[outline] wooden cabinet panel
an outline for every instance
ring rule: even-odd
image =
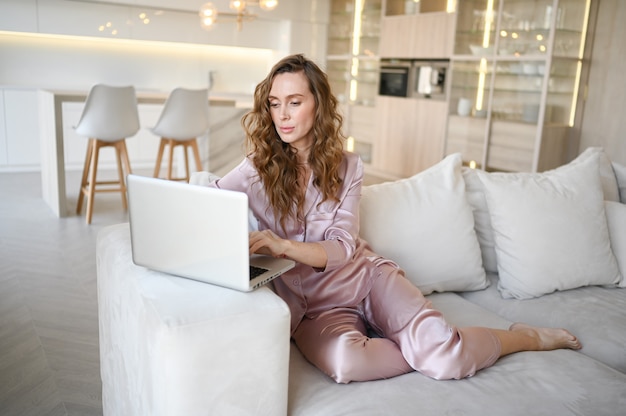
[[[453,51],[453,46],[455,23],[455,15],[448,13],[429,13],[412,16],[411,31],[411,49],[410,54],[414,57],[422,59],[425,58],[447,58],[451,56]]]
[[[448,103],[444,101],[418,99],[416,115],[413,122],[415,134],[415,152],[414,161],[411,174],[421,171],[437,163],[442,160],[445,138],[445,121],[448,107]]]
[[[412,16],[402,16],[383,17],[381,24],[381,29],[379,51],[381,58],[410,58],[413,38],[411,35]]]
[[[381,25],[380,54],[382,58],[399,58],[418,59],[447,58],[452,55],[454,34],[455,14],[441,12],[412,15],[407,15],[384,17]]]
[[[442,101],[388,97],[379,97],[378,104],[379,115],[377,119],[376,138],[372,165],[374,169],[400,177],[410,176],[431,166],[440,161],[443,155],[444,131],[447,103]]]
[[[536,146],[537,126],[501,121],[493,121],[490,141],[487,166],[492,169],[507,171],[519,171],[526,172],[533,171],[534,157],[539,157],[537,171],[541,171],[554,168],[568,162],[565,158],[567,147],[567,133],[569,127],[556,125],[551,127],[547,126],[542,129],[540,151],[536,154],[535,150]]]

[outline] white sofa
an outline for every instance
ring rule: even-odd
[[[524,352],[508,356],[472,377],[456,381],[435,381],[416,372],[386,380],[338,385],[307,362],[289,340],[289,312],[284,303],[268,287],[246,294],[148,270],[132,263],[128,223],[111,226],[99,232],[97,248],[101,367],[104,415],[503,415],[619,415],[626,410],[626,241],[626,167],[611,162],[601,149],[590,148],[569,165],[541,174],[486,173],[462,168],[459,155],[450,156],[434,167],[411,178],[362,188],[361,233],[375,249],[397,261],[407,272],[407,277],[422,289],[453,324],[507,328],[512,322],[522,321],[537,325],[567,327],[579,337],[584,347],[581,351]],[[200,185],[208,175],[197,173],[191,181]]]

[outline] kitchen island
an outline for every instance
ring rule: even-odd
[[[37,94],[39,114],[39,122],[41,162],[42,196],[44,200],[58,217],[66,217],[68,213],[66,190],[65,169],[64,131],[68,126],[64,124],[64,103],[84,103],[89,91],[38,90]],[[207,137],[207,146],[204,146],[202,158],[205,169],[216,171],[228,164],[230,158],[227,154],[233,139],[232,132],[226,137],[213,136],[213,132],[224,128],[224,116],[238,125],[238,118],[252,106],[252,96],[244,94],[211,92],[209,96],[209,107],[223,108],[229,111],[218,121],[212,121],[210,131]],[[137,91],[137,98],[138,104],[155,104],[162,105],[168,97],[168,92],[152,91]],[[150,127],[141,125],[141,128]]]

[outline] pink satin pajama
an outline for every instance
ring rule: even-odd
[[[368,296],[355,308],[336,308],[323,313],[313,319],[303,319],[292,337],[307,359],[339,383],[389,378],[415,370],[435,379],[458,379],[473,375],[476,371],[492,365],[500,356],[500,343],[488,329],[475,327],[457,328],[448,324],[439,311],[433,309],[429,300],[395,268],[389,265],[382,265],[383,273],[376,280]],[[384,338],[371,338],[366,335],[368,325]]]
[[[442,379],[467,377],[497,361],[501,347],[499,342],[488,330],[479,328],[456,328],[449,325],[417,288],[406,279],[395,263],[374,253],[366,242],[359,237],[359,208],[363,175],[363,164],[357,155],[346,152],[339,171],[343,181],[335,199],[323,201],[312,176],[309,180],[304,207],[304,220],[294,218],[279,226],[255,167],[249,159],[244,159],[241,164],[210,186],[244,192],[248,195],[250,208],[258,222],[258,230],[270,229],[284,239],[321,244],[327,255],[327,265],[322,271],[300,263],[274,281],[274,288],[290,307],[292,335],[304,356],[338,382],[343,383],[393,377],[415,369],[433,378]],[[370,338],[366,336],[368,325],[383,338]]]

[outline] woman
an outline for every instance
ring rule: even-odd
[[[211,186],[244,192],[248,195],[250,207],[258,221],[259,231],[249,233],[250,252],[294,259],[296,267],[274,281],[276,291],[290,306],[293,339],[306,358],[339,383],[387,378],[415,370],[436,379],[457,379],[473,375],[476,371],[491,365],[501,356],[520,351],[581,347],[577,339],[565,330],[533,327],[516,323],[507,331],[479,327],[459,328],[451,326],[393,262],[375,254],[359,236],[358,210],[363,176],[362,161],[355,155],[343,151],[342,120],[325,74],[311,61],[299,54],[285,58],[276,64],[267,77],[256,87],[253,108],[242,120],[250,153],[238,166]],[[372,330],[382,337],[368,338],[367,331]]]

